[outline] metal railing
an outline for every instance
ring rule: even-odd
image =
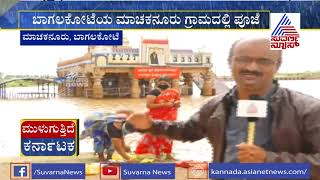
[[[5,92],[7,93],[2,93],[0,97],[2,99],[29,99],[46,98],[54,98],[59,94],[55,93],[38,92],[22,92],[18,93],[14,92]]]
[[[131,90],[130,87],[122,87],[120,88],[103,88],[103,95],[106,96],[122,97],[129,96],[131,94]]]

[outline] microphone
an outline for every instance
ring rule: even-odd
[[[248,117],[248,123],[247,140],[247,144],[251,145],[255,144],[254,143],[256,128],[256,121],[259,119],[256,117]],[[250,98],[250,100],[260,100],[261,98],[259,96],[255,95],[251,95]],[[254,111],[255,110],[253,104],[250,104],[252,105],[247,108],[249,108],[248,110]]]
[[[247,140],[247,144],[251,144],[250,145],[254,144],[256,128],[255,129],[257,119],[260,118],[265,118],[267,115],[267,101],[257,95],[251,95],[249,100],[238,100],[237,115],[239,117],[246,117],[248,120]]]

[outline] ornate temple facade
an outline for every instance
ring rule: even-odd
[[[192,87],[194,83],[201,89],[201,94],[207,96],[215,95],[214,82],[214,74],[211,69],[213,65],[212,56],[210,52],[197,52],[187,49],[169,49],[169,40],[165,39],[141,39],[140,48],[132,48],[129,43],[125,38],[122,46],[89,46],[87,52],[83,56],[68,60],[60,61],[57,66],[57,74],[59,78],[72,77],[74,81],[78,76],[85,80],[86,84],[80,84],[77,82],[71,85],[64,81],[60,82],[58,90],[60,95],[67,96],[81,96],[94,98],[115,97],[131,97],[135,98],[142,97],[154,86],[155,78],[139,78],[135,73],[137,68],[151,68],[156,71],[158,68],[165,69],[165,68],[178,70],[178,77],[172,80],[172,87],[181,91],[183,95],[192,95]]]

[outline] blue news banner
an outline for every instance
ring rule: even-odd
[[[118,30],[20,30],[20,45],[110,45],[114,46],[118,45],[122,45],[123,35],[122,31]]]
[[[247,178],[250,179],[310,179],[310,164],[306,163],[210,163],[208,171],[209,178],[220,179],[230,178],[241,179]],[[121,164],[121,178],[124,179],[175,179],[175,164]],[[187,169],[192,171],[191,169]]]
[[[239,179],[237,178],[260,179],[310,179],[310,164],[306,163],[210,163],[208,170],[209,178],[219,179],[230,178]],[[85,163],[51,163],[47,164],[41,163],[32,163],[31,170],[32,168],[32,179],[85,179]],[[175,164],[166,163],[154,164],[136,164],[124,163],[120,165],[120,175],[121,179],[175,179]],[[108,167],[106,165],[102,168]]]
[[[233,29],[269,29],[269,12],[265,10],[255,10],[247,11],[243,10],[233,11],[207,11],[195,10],[191,12],[173,11],[169,12],[165,11],[147,11],[143,12],[137,11],[132,12],[123,10],[118,12],[101,12],[83,11],[79,12],[69,11],[59,12],[54,11],[48,12],[41,12],[33,11],[29,12],[23,11],[19,13],[20,21],[19,28],[24,29],[215,29],[219,28],[226,29],[224,28]]]
[[[175,179],[175,164],[163,163],[159,164],[121,164],[121,178],[124,179]]]
[[[85,179],[85,163],[71,163],[67,164],[61,163],[51,163],[47,164],[41,163],[32,163],[32,175],[32,179]],[[120,174],[122,179],[175,179],[175,164],[169,164],[165,163],[157,164],[125,164],[125,163],[120,166],[121,171]]]
[[[244,179],[242,178],[255,179],[310,179],[310,164],[306,163],[209,163],[209,178],[216,178],[220,179],[223,178],[227,178]]]
[[[32,171],[32,176],[31,174],[32,179],[85,179],[85,164],[83,163],[36,163],[32,163],[31,167]]]
[[[115,12],[121,16],[121,11],[140,12],[138,11],[152,12],[156,11],[161,12],[167,11],[174,12],[174,11],[178,12],[185,11],[183,12],[198,11],[218,11],[249,10],[250,12],[260,10],[268,11],[274,13],[301,13],[301,29],[310,28],[320,28],[319,18],[320,16],[320,1],[264,1],[266,0],[258,1],[199,1],[195,0],[191,1],[132,1],[99,1],[101,2],[93,1],[63,1],[61,0],[57,1],[49,0],[45,1],[15,1],[10,8],[2,8],[8,11],[3,10],[0,16],[0,28],[5,29],[15,29],[19,28],[19,23],[30,24],[34,19],[24,19],[24,17],[29,14],[24,14],[25,11],[34,11],[35,15],[43,15],[38,11],[52,11],[56,13],[63,11],[76,11],[95,10],[98,12],[104,11]],[[260,24],[268,25],[268,21]],[[20,28],[28,28],[23,26],[20,24]],[[129,15],[132,13],[125,13],[125,15]],[[98,17],[100,13],[96,13],[97,17]],[[62,20],[59,16],[59,22]],[[82,19],[78,19],[80,22]]]

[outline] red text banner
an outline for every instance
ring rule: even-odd
[[[181,73],[179,68],[175,68],[157,67],[144,67],[140,68],[140,67],[134,69],[134,77],[137,79],[156,79],[162,76],[167,76],[173,79],[179,79]]]
[[[75,120],[24,120],[21,124],[21,138],[75,138],[76,136],[77,128],[77,124]]]

